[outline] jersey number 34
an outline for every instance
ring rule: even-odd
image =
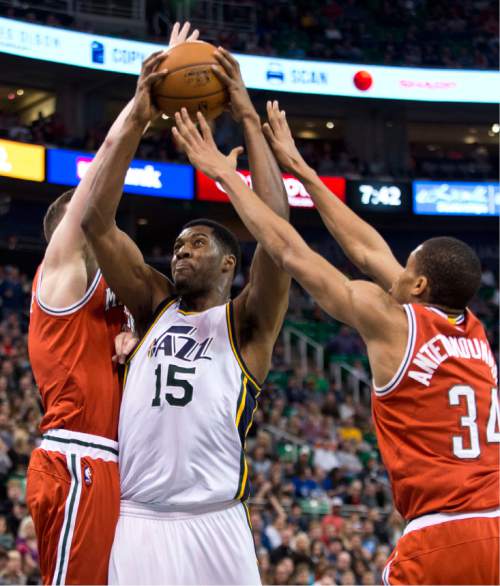
[[[478,457],[481,452],[478,428],[476,421],[477,415],[475,392],[473,388],[467,385],[456,385],[448,390],[450,406],[459,406],[461,402],[461,398],[465,398],[467,410],[467,414],[460,419],[461,426],[469,431],[469,439],[468,443],[471,447],[464,447],[464,438],[461,436],[453,436],[453,454],[457,457],[463,459],[470,459]],[[491,391],[491,402],[486,431],[486,437],[487,443],[500,443],[500,407],[498,393],[494,387]]]

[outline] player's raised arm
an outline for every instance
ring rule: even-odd
[[[258,244],[251,266],[249,283],[234,302],[235,320],[239,336],[239,345],[249,367],[259,378],[264,379],[269,368],[271,352],[282,325],[288,305],[290,276],[278,266],[264,248]],[[231,111],[234,119],[242,124],[250,166],[254,189],[261,199],[281,217],[288,219],[289,215],[288,199],[278,164],[262,132],[260,119],[251,101],[243,81],[237,60],[227,51],[220,47],[214,55],[220,67],[213,67],[214,73],[226,87],[229,94]]]
[[[390,346],[401,333],[406,336],[404,310],[390,296],[377,285],[364,281],[350,281],[339,271],[318,254],[308,247],[303,239],[289,223],[274,212],[245,184],[230,166],[224,156],[218,151],[204,117],[199,112],[198,117],[201,132],[197,130],[185,111],[176,115],[177,128],[173,129],[174,136],[193,164],[203,172],[221,183],[246,226],[273,259],[276,265],[290,274],[313,296],[326,312],[337,319],[356,328],[370,347],[372,341],[372,351],[379,353],[383,351],[390,352]],[[376,374],[378,380],[384,380],[384,363]],[[391,372],[392,363],[387,372]]]
[[[157,52],[150,56],[143,64],[132,106],[118,135],[113,137],[106,137],[107,148],[97,163],[96,170],[90,189],[91,193],[81,224],[87,238],[93,249],[107,282],[120,299],[130,310],[138,323],[139,330],[147,322],[156,302],[160,302],[168,293],[170,284],[147,264],[135,243],[122,231],[115,224],[116,213],[122,194],[125,176],[146,127],[155,114],[150,95],[151,86],[166,75],[166,70],[157,73],[156,69],[165,56],[163,52]]]
[[[164,51],[158,51],[144,61],[137,84],[136,92],[119,133],[112,137],[106,137],[107,148],[97,164],[91,186],[91,196],[81,224],[87,238],[91,244],[106,280],[121,300],[133,314],[140,332],[159,302],[172,293],[172,285],[166,277],[145,263],[142,253],[128,235],[117,228],[115,220],[117,208],[121,199],[126,172],[136,151],[142,135],[148,124],[158,114],[152,102],[151,95],[151,87],[168,74],[168,70],[157,71],[158,66],[165,58]],[[177,22],[173,28],[169,44],[171,46],[186,41],[196,40],[198,36],[197,29],[188,37],[190,25],[186,23],[181,29]]]
[[[312,198],[327,228],[353,263],[365,274],[373,279],[387,291],[403,269],[394,256],[387,243],[376,230],[352,211],[339,198],[334,197],[315,172],[304,160],[295,145],[284,111],[280,111],[278,101],[267,107],[269,123],[264,124],[264,132],[282,168],[298,177]]]

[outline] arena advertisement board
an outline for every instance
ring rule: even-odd
[[[178,164],[157,162],[134,159],[129,167],[125,181],[124,191],[128,193],[168,198],[185,199],[189,200],[194,198],[194,171],[191,166]],[[71,186],[78,184],[87,170],[93,158],[93,154],[89,153],[62,149],[47,149],[47,182]]]
[[[229,199],[222,186],[199,171],[196,171],[196,196],[199,201],[208,201],[229,202]],[[288,196],[288,200],[291,207],[308,208],[313,208],[314,204],[310,196],[301,182],[293,176],[288,174],[283,174],[283,180]],[[323,182],[340,200],[345,201],[345,196],[346,182],[344,178],[338,177],[320,177]],[[246,170],[238,170],[238,173],[242,180],[250,187],[252,187],[252,180],[250,172]]]
[[[45,181],[45,148],[41,146],[22,143],[8,140],[0,139],[0,176],[4,176],[19,179],[41,182]]]
[[[275,58],[249,55],[236,55],[240,62],[244,80],[249,88],[277,92],[288,92],[350,97],[445,102],[498,103],[500,94],[500,71],[490,71],[378,66]],[[142,61],[147,55],[163,47],[158,44],[78,32],[4,18],[0,18],[0,52],[57,63],[125,74],[138,75]]]
[[[370,180],[365,181],[349,181],[347,184],[347,204],[354,210],[361,213],[367,212],[379,212],[393,214],[399,214],[406,213],[411,211],[411,187],[409,182],[401,182]]]
[[[500,184],[496,182],[449,182],[427,181],[413,181],[413,210],[415,214],[432,215],[458,215],[481,216],[500,216]]]

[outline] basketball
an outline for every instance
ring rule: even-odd
[[[221,114],[228,100],[228,96],[224,87],[212,72],[211,65],[218,65],[213,55],[216,50],[214,46],[206,42],[196,41],[180,43],[168,51],[168,56],[160,65],[158,71],[167,68],[169,72],[165,79],[158,83],[153,90],[153,94],[156,105],[161,111],[169,116],[173,115],[183,107],[187,108],[190,115],[194,116],[197,111],[201,111],[207,119],[213,119]]]

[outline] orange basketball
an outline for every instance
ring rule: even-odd
[[[222,113],[228,100],[228,96],[225,88],[216,77],[211,69],[211,65],[218,65],[213,55],[216,49],[213,45],[202,41],[180,43],[168,51],[168,57],[160,64],[159,70],[167,68],[169,72],[165,79],[153,87],[153,94],[156,105],[161,111],[170,116],[185,106],[192,117],[197,111],[201,111],[207,119],[213,119]]]

